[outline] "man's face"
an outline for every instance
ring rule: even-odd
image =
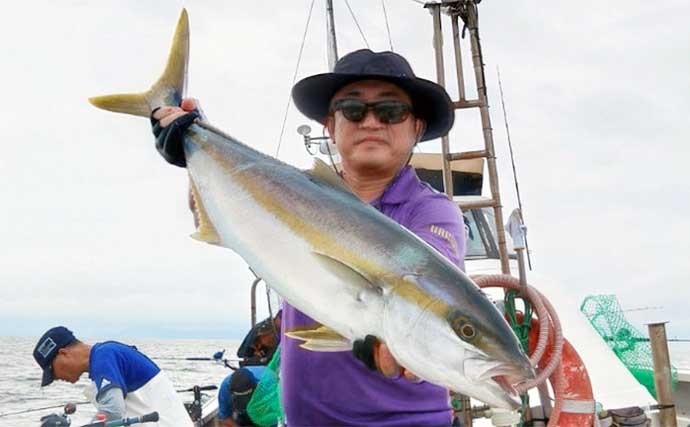
[[[403,122],[392,124],[382,123],[370,108],[360,122],[353,122],[344,117],[342,111],[335,111],[327,120],[327,128],[341,156],[344,169],[361,173],[397,171],[406,163],[419,134],[423,128],[423,122],[410,114]],[[348,85],[339,90],[333,97],[331,104],[344,99],[353,99],[368,103],[382,101],[400,101],[412,105],[408,94],[392,83],[376,80],[363,80]]]
[[[82,373],[79,368],[75,355],[69,348],[58,349],[58,353],[52,363],[52,372],[55,379],[66,381],[72,383],[76,383],[79,379]]]
[[[266,347],[271,348],[276,346],[277,344],[276,335],[272,333],[266,333],[268,334],[261,335],[257,337],[257,347],[261,348],[262,347]]]

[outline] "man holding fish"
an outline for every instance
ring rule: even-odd
[[[444,89],[435,83],[416,77],[407,61],[401,56],[392,52],[374,52],[362,48],[339,59],[333,72],[308,77],[297,83],[291,91],[295,104],[302,113],[325,126],[342,159],[340,176],[348,188],[360,199],[414,233],[464,271],[465,233],[461,211],[452,201],[420,180],[408,164],[416,143],[444,136],[454,124],[454,110],[450,98]],[[385,344],[371,335],[356,341],[352,351],[311,351],[301,347],[302,341],[290,337],[289,332],[315,328],[316,322],[286,302],[284,309],[282,330],[289,335],[282,340],[281,387],[287,420],[290,425],[451,425],[452,418],[448,389],[418,379],[414,374],[398,364]],[[154,111],[152,117],[157,149],[169,163],[186,167],[183,145],[184,132],[200,115],[197,101],[188,98],[183,100],[180,107],[163,106]]]

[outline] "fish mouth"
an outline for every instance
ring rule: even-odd
[[[501,364],[488,369],[478,377],[478,381],[487,381],[492,380],[497,383],[500,387],[510,395],[517,396],[516,386],[521,383],[527,380],[523,375],[520,375],[515,367],[505,364]]]
[[[504,375],[492,376],[491,379],[497,383],[506,393],[512,396],[517,396],[518,394],[514,384],[512,382],[507,376]]]
[[[472,376],[473,382],[486,382],[490,381],[495,383],[510,396],[519,396],[516,387],[520,384],[536,377],[534,370],[531,366],[521,366],[503,362],[494,362],[483,359],[469,359],[470,364],[465,366],[471,370],[465,372],[473,372],[477,374]]]

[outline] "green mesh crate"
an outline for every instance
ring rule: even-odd
[[[632,374],[652,395],[656,397],[653,374],[653,361],[651,347],[648,338],[640,332],[625,319],[624,313],[615,295],[594,295],[585,298],[580,308],[581,312],[585,315],[598,333]],[[672,380],[674,390],[677,383],[677,368],[672,367]]]

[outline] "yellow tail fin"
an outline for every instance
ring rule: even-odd
[[[90,103],[99,108],[110,111],[148,117],[155,108],[167,105],[179,105],[185,93],[186,87],[187,67],[189,55],[189,28],[187,11],[183,9],[177,24],[165,71],[155,84],[146,92],[142,93],[120,94],[101,96],[89,98]]]

